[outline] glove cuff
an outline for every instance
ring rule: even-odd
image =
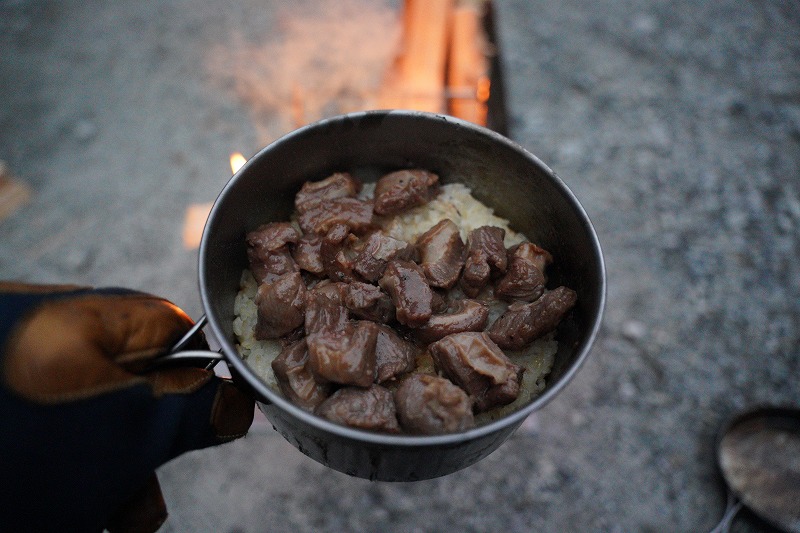
[[[156,475],[154,472],[141,488],[136,492],[112,514],[106,526],[109,533],[149,533],[157,531],[165,521],[168,515],[166,504]]]

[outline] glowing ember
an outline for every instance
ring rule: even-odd
[[[231,154],[230,159],[230,164],[233,175],[248,161],[240,152],[236,152]]]
[[[9,167],[0,159],[0,221],[4,220],[30,201],[32,196],[32,190],[30,186],[23,182],[18,180],[13,176]]]
[[[184,218],[183,233],[183,244],[185,249],[190,250],[198,248],[201,240],[204,227],[213,204],[214,203],[202,203],[200,204],[192,204],[187,207]],[[248,160],[239,152],[231,153],[230,160],[231,171],[234,175]]]
[[[490,95],[490,77],[483,77],[479,79],[477,86],[476,97],[479,102],[484,103],[488,102]]]
[[[204,227],[213,204],[214,203],[204,203],[200,204],[192,204],[187,207],[184,218],[183,233],[182,237],[184,248],[188,250],[192,250],[198,248],[200,243]]]

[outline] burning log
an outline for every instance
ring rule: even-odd
[[[488,117],[493,112],[504,114],[501,101],[498,106],[498,96],[502,96],[498,77],[494,71],[500,69],[494,44],[490,0],[404,0],[401,43],[395,59],[388,69],[378,101],[378,107],[386,109],[399,108],[445,113],[482,125],[504,125],[503,117]],[[498,80],[498,92],[490,102],[492,85]]]
[[[487,57],[488,45],[487,38],[482,25],[483,9],[482,2],[459,5],[453,11],[447,74],[448,98],[448,114],[482,125],[487,124],[487,103],[490,91],[489,64]]]
[[[445,79],[449,25],[455,0],[405,0],[401,41],[399,51],[388,71],[378,99],[378,107],[386,109],[410,109],[442,113],[446,112]]]

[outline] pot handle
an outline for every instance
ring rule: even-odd
[[[224,360],[224,356],[218,352],[210,350],[182,350],[188,343],[207,323],[207,317],[203,314],[187,333],[170,348],[167,353],[153,360],[151,368],[156,368],[166,364],[180,364],[184,362],[191,363],[200,360],[206,360],[207,362],[205,369],[210,370],[216,366],[220,361]]]
[[[148,370],[156,369],[164,365],[180,366],[197,364],[198,361],[207,363],[202,368],[209,371],[214,369],[219,362],[225,360],[224,354],[210,350],[182,350],[194,336],[207,324],[207,316],[202,314],[193,327],[163,355],[153,360]],[[242,379],[237,379],[239,376],[230,364],[226,363],[231,373],[231,378],[236,382],[240,389],[246,389],[256,398],[259,404],[267,405],[272,402],[256,391]]]

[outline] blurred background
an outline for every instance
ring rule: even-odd
[[[527,421],[498,451],[473,467],[440,479],[407,484],[371,483],[326,469],[295,450],[258,413],[249,437],[231,444],[182,456],[158,470],[171,515],[162,531],[294,532],[299,531],[709,531],[724,513],[725,491],[714,461],[714,441],[721,424],[740,410],[760,404],[800,406],[800,3],[774,0],[696,2],[688,0],[499,0],[492,2],[494,36],[479,45],[480,54],[457,85],[409,77],[408,21],[402,0],[240,0],[153,0],[147,3],[100,0],[0,0],[0,279],[125,286],[166,296],[197,318],[202,312],[197,284],[197,241],[207,209],[231,175],[230,156],[237,151],[247,158],[284,133],[321,117],[398,102],[397,82],[423,83],[425,102],[451,112],[486,112],[488,77],[496,107],[488,109],[489,120],[555,170],[583,203],[599,234],[609,273],[608,303],[602,332],[588,361],[565,391]],[[746,511],[734,524],[733,531],[772,531]],[[455,2],[484,10],[486,2]],[[467,101],[460,111],[450,105],[457,98]]]

